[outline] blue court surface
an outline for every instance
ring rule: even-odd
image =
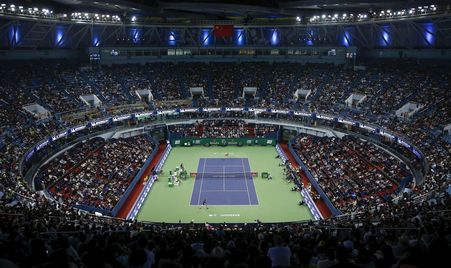
[[[193,190],[190,205],[202,205],[205,198],[208,205],[258,205],[258,200],[248,159],[246,158],[201,158],[199,162]]]

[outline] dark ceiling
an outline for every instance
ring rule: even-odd
[[[23,0],[16,3],[22,2],[24,6],[34,6],[51,8],[56,12],[66,12],[81,11],[116,14],[121,15],[134,15],[153,16],[167,18],[186,18],[225,19],[233,17],[243,17],[260,18],[305,16],[318,15],[325,12],[344,12],[355,13],[381,10],[384,9],[403,9],[432,4],[441,5],[449,5],[450,0],[436,0],[434,1],[412,0],[405,1],[395,0],[302,0],[208,0],[107,0]]]

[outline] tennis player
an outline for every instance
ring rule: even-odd
[[[204,198],[202,205],[199,209],[200,209],[204,206],[205,206],[207,210],[208,208],[207,204],[207,200],[208,199]]]

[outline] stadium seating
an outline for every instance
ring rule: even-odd
[[[335,137],[326,137],[320,138],[308,135],[301,135],[296,139],[295,147],[300,157],[306,164],[312,174],[318,181],[322,188],[331,199],[335,206],[345,213],[357,212],[361,209],[366,207],[365,203],[368,202],[380,203],[373,199],[382,199],[384,195],[389,194],[394,191],[395,187],[401,180],[409,175],[408,170],[403,170],[401,162],[384,151],[369,143],[347,136],[342,139]]]
[[[38,175],[53,197],[63,203],[71,205],[85,205],[111,211],[124,193],[131,181],[147,158],[152,153],[153,142],[150,138],[143,136],[134,136],[136,137],[108,140],[106,141],[100,138],[96,138],[78,145],[72,148],[48,163]]]
[[[262,263],[268,262],[267,252],[275,239],[289,246],[292,253],[291,264],[296,267],[319,266],[328,260],[345,266],[349,261],[367,267],[388,267],[412,264],[418,267],[438,267],[448,260],[450,222],[449,174],[451,169],[451,145],[444,140],[443,126],[450,123],[450,94],[449,66],[421,65],[409,61],[386,64],[369,64],[366,72],[352,71],[329,65],[283,63],[205,63],[187,64],[161,63],[142,66],[100,67],[87,70],[73,65],[39,62],[2,68],[0,75],[0,136],[3,144],[0,148],[0,260],[6,258],[23,267],[38,265],[57,267],[74,266],[100,267],[107,264],[114,267],[133,266],[151,250],[160,265],[171,262],[174,267],[264,267]],[[155,145],[145,136],[108,141],[93,139],[58,156],[42,169],[37,178],[37,186],[48,188],[51,196],[63,203],[51,203],[38,192],[33,192],[25,181],[21,164],[23,155],[39,141],[77,123],[114,114],[112,106],[139,103],[148,110],[158,107],[182,108],[165,102],[187,98],[190,86],[203,86],[208,95],[196,104],[203,106],[244,106],[244,100],[239,98],[244,86],[258,87],[258,99],[246,103],[257,107],[295,109],[341,115],[378,125],[404,136],[421,150],[428,164],[423,183],[407,185],[406,191],[395,200],[386,198],[409,172],[394,158],[373,145],[354,138],[317,138],[307,135],[297,137],[295,145],[299,156],[304,161],[332,201],[346,215],[320,222],[299,224],[197,225],[147,224],[91,215],[67,205],[82,204],[111,210],[125,190],[132,177]],[[240,119],[201,121],[193,125],[170,128],[173,133],[183,136],[228,137],[259,136],[274,132],[273,126],[244,124]],[[424,107],[411,118],[397,118],[393,112],[407,101],[422,103]],[[23,105],[38,103],[51,112],[50,117],[44,120],[35,118],[23,109]],[[344,105],[345,99],[353,92],[368,94],[369,98],[361,107],[351,109]],[[151,103],[142,103],[133,92],[150,88],[156,100]],[[96,95],[102,102],[101,107],[89,107],[80,100],[80,95]],[[298,89],[312,90],[312,95],[306,100],[292,101],[292,95]],[[413,154],[394,147],[417,167],[421,167]],[[120,166],[122,174],[109,166]],[[83,115],[65,118],[66,113]],[[174,115],[181,119],[193,119],[188,116]],[[261,117],[279,120],[268,114]],[[347,174],[338,178],[337,173]]]
[[[177,138],[186,137],[211,138],[231,138],[254,137],[263,137],[274,136],[277,131],[277,127],[272,125],[252,124],[247,123],[243,120],[232,120],[204,120],[191,125],[178,125],[170,126],[169,129],[174,137],[179,137]]]

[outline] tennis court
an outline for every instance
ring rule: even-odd
[[[263,222],[288,222],[313,219],[307,206],[299,206],[298,203],[301,198],[299,192],[291,191],[292,184],[287,182],[284,178],[280,160],[275,159],[277,152],[273,146],[248,146],[244,147],[232,146],[212,146],[208,147],[200,146],[174,147],[163,167],[163,173],[154,184],[142,206],[137,218],[140,221],[175,223],[181,222],[210,223],[252,223],[257,219]],[[183,164],[189,173],[196,173],[203,170],[204,159],[214,159],[216,158],[227,158],[223,161],[239,161],[225,163],[207,160],[204,176],[209,172],[226,172],[225,184],[226,190],[245,191],[238,194],[243,201],[244,205],[232,205],[239,203],[230,201],[218,200],[224,198],[235,198],[228,193],[223,197],[218,198],[218,192],[207,198],[209,209],[199,209],[198,200],[201,188],[195,176],[181,181],[180,185],[171,187],[168,186],[169,171]],[[248,172],[249,170],[257,172],[259,176],[247,179],[250,195],[255,189],[258,205],[250,205],[245,182],[243,174],[240,178],[230,178],[237,172]],[[219,182],[207,182],[205,177],[202,186],[202,192],[215,190],[224,191],[224,181],[221,177],[212,179]],[[272,181],[261,177],[261,172],[269,172],[273,177]],[[244,163],[245,167],[238,168],[230,166]],[[213,202],[223,202],[230,205],[213,205]],[[191,204],[193,193],[197,198],[191,206]],[[244,159],[243,162],[233,159]],[[199,169],[199,163],[203,166]],[[212,167],[219,164],[219,167]],[[214,177],[219,176],[214,173]]]
[[[246,158],[200,158],[199,161],[190,203],[190,205],[201,205],[206,198],[208,205],[258,205],[258,200],[248,159]]]

